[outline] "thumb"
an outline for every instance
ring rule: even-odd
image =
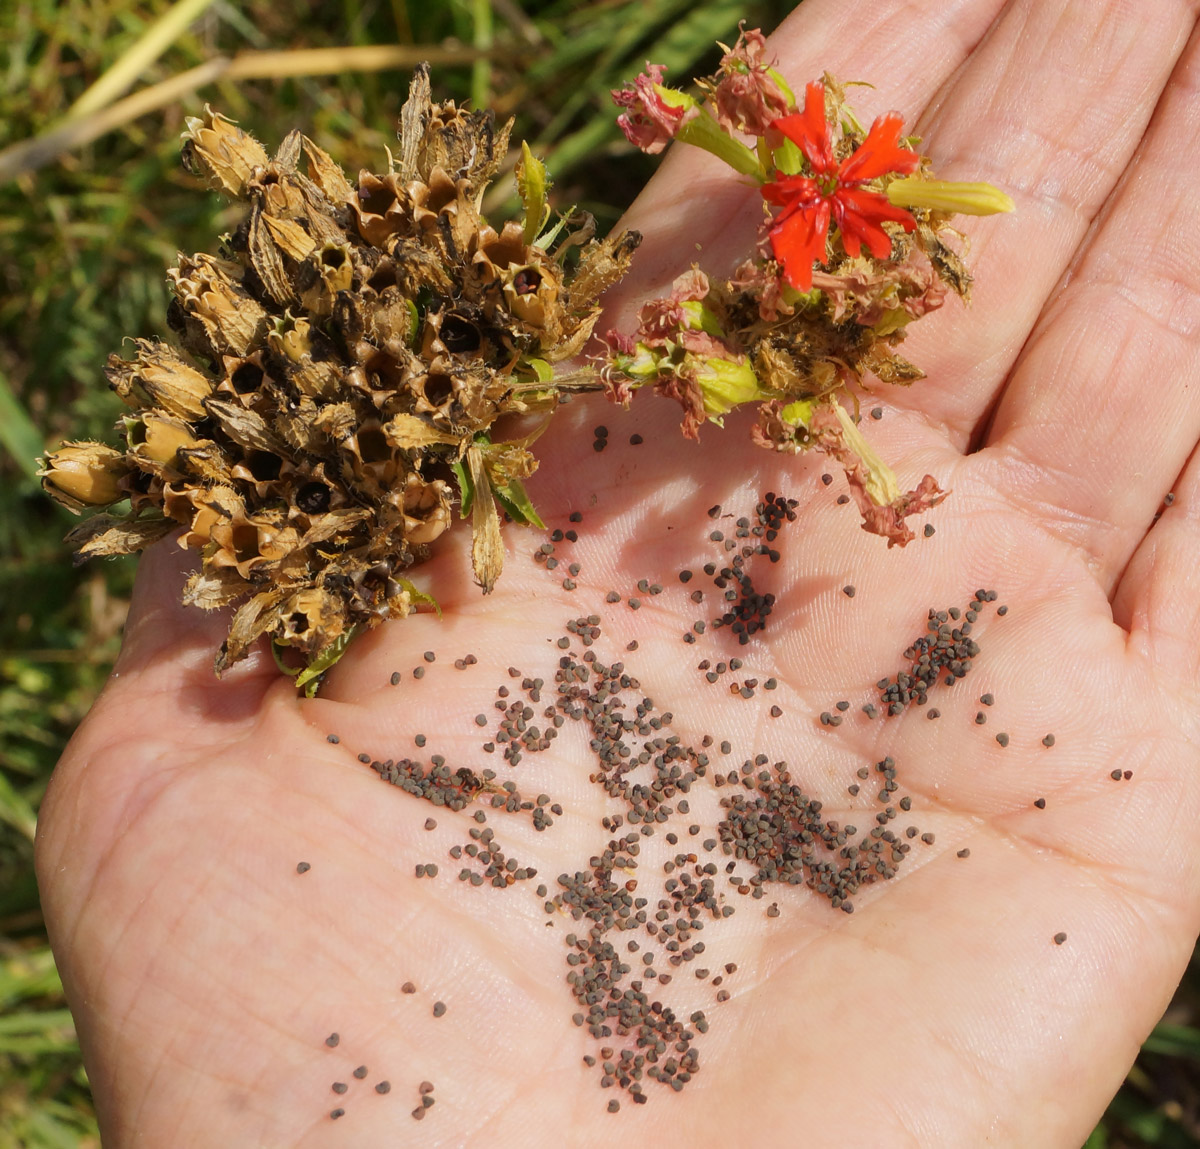
[[[147,547],[141,556],[125,628],[122,649],[114,670],[114,677],[138,677],[152,684],[156,691],[203,688],[206,692],[243,694],[249,685],[264,689],[279,678],[279,673],[264,643],[258,643],[246,659],[217,679],[213,662],[226,636],[235,606],[212,610],[184,605],[182,598],[185,581],[199,568],[195,554],[181,549],[173,536]]]

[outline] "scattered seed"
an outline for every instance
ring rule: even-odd
[[[335,734],[328,734],[327,737],[327,742],[336,745],[340,743],[340,737]]]
[[[1055,945],[1062,945],[1067,939],[1067,934],[1064,932],[1059,932],[1054,935],[1053,940]]]
[[[330,1113],[330,1118],[335,1120],[341,1118],[345,1113],[345,1109],[340,1107],[333,1109]]]
[[[442,1017],[446,1012],[447,1008],[444,1002],[439,1001],[434,1003],[432,1010],[433,1015],[436,1019]]]
[[[353,1071],[353,1075],[355,1078],[360,1080],[365,1078],[368,1074],[368,1070],[367,1066],[363,1065],[358,1067]]]
[[[996,735],[996,742],[1002,747],[1007,747],[1010,741],[1008,733],[1001,732]]]
[[[332,1091],[336,1094],[341,1095],[346,1093],[348,1089],[348,1085],[343,1082],[334,1082],[332,1085]]]
[[[956,857],[964,859],[970,856],[970,848],[964,848],[957,851]]]
[[[413,668],[413,677],[416,679],[420,679],[424,677],[425,673],[425,668],[421,666]]]
[[[375,1085],[375,1091],[379,1094],[387,1094],[391,1088],[390,1082],[386,1080],[382,1080]]]
[[[405,994],[413,994],[417,991],[415,985],[410,981],[406,981],[401,987],[401,992]]]
[[[636,433],[630,436],[630,445],[641,445],[644,441],[642,435]]]
[[[480,713],[475,716],[474,722],[477,726],[484,727],[487,725],[487,719],[486,714]]]
[[[430,650],[423,653],[423,658],[426,663],[433,663],[436,657],[435,652]]]
[[[333,1032],[325,1040],[325,1044],[330,1048],[335,1048],[339,1044],[340,1036],[337,1032]]]
[[[935,533],[935,529],[934,524],[926,523],[923,530],[924,537],[928,538],[933,536]]]
[[[1052,734],[1047,734],[1042,740],[1043,747],[1050,748],[1055,744],[1055,736]]]
[[[613,1097],[607,1104],[607,1111],[610,1113],[615,1113],[619,1111],[620,1107],[620,1101]]]
[[[990,693],[985,693],[979,699],[980,703],[986,706],[992,706],[994,703],[994,695]]]
[[[879,420],[883,418],[883,408],[879,407],[871,408],[870,414],[872,419]]]
[[[856,588],[852,585],[847,585],[842,588],[844,594],[849,598],[853,598],[856,593]]]
[[[1046,805],[1046,800],[1043,796],[1034,801],[1034,806],[1039,809],[1045,809]]]
[[[1114,769],[1111,773],[1110,777],[1114,780],[1121,780],[1123,776],[1121,769]]]
[[[303,874],[307,872],[311,869],[310,863],[303,861],[296,865],[296,872],[299,874]]]

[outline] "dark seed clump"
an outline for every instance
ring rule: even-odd
[[[909,704],[924,705],[928,702],[928,692],[941,679],[948,685],[966,675],[980,650],[978,643],[971,637],[974,623],[984,604],[995,601],[996,591],[978,590],[964,613],[957,608],[945,610],[929,609],[925,634],[915,640],[904,653],[904,658],[912,662],[909,670],[899,672],[894,679],[883,679],[876,685],[880,691],[880,700],[889,715],[900,714]]]

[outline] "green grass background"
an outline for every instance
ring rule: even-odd
[[[715,69],[717,38],[732,44],[739,20],[773,29],[794,4],[721,0],[443,0],[319,0],[304,4],[249,0],[0,0],[0,605],[0,1149],[99,1145],[86,1074],[44,929],[31,861],[37,809],[56,759],[104,681],[117,651],[134,568],[133,558],[73,568],[60,538],[75,520],[43,497],[34,474],[36,456],[65,437],[107,439],[122,407],[104,383],[102,364],[127,336],[166,335],[166,271],[179,251],[214,250],[215,237],[236,225],[235,210],[180,169],[178,148],[185,116],[198,114],[206,101],[254,132],[271,150],[293,126],[311,136],[352,174],[384,165],[413,61],[433,56],[435,95],[493,106],[546,160],[556,183],[556,203],[586,206],[606,232],[652,172],[654,163],[629,149],[615,128],[608,90],[636,74],[647,59],[667,64],[675,82]],[[1088,1143],[1089,1147],[1200,1145],[1200,973],[1195,958],[1175,1001]],[[382,70],[363,50],[392,47]]]

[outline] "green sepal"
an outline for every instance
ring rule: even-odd
[[[545,529],[545,525],[536,511],[520,480],[514,479],[502,486],[493,484],[492,490],[497,501],[505,512],[515,521]]]
[[[336,639],[295,676],[295,683],[298,689],[303,689],[306,698],[311,698],[315,696],[319,688],[322,676],[344,655],[350,644],[362,630],[362,626],[353,626]]]
[[[470,514],[475,495],[474,484],[467,468],[462,459],[451,460],[451,467],[458,483],[460,498],[460,518],[465,518]]]
[[[394,578],[408,594],[413,601],[432,606],[439,619],[443,616],[440,605],[434,596],[417,588],[410,580],[403,578]]]
[[[521,158],[516,168],[516,180],[518,193],[524,208],[524,219],[523,242],[527,245],[532,245],[549,213],[546,194],[550,185],[544,164],[534,156],[527,143],[522,140],[521,149]]]

